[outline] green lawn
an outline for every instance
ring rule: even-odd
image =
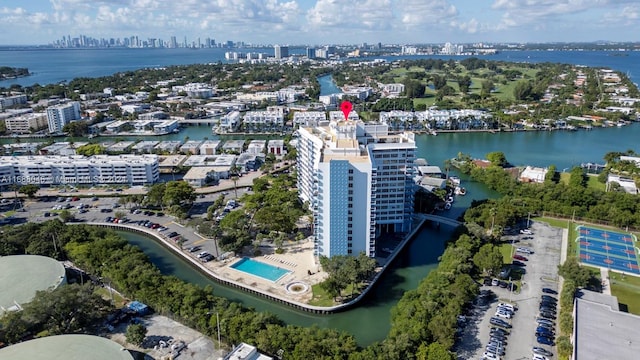
[[[513,246],[509,243],[505,243],[499,246],[500,251],[503,256],[503,263],[506,264],[511,264],[512,260],[513,250]]]
[[[603,183],[599,182],[597,176],[588,176],[587,179],[587,188],[590,188],[596,190],[605,191],[606,185]],[[564,183],[565,184],[569,184],[570,174],[571,173],[565,172],[560,174],[560,182]]]
[[[611,286],[612,295],[616,296],[620,305],[622,311],[626,305],[628,313],[629,312],[640,316],[640,277],[619,274],[610,271],[609,275]]]

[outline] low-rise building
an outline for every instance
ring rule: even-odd
[[[65,156],[54,155],[32,156],[0,156],[0,172],[5,178],[7,184],[69,185],[98,184],[125,184],[136,185],[151,184],[157,182],[159,178],[158,159],[157,155],[98,155],[87,157],[79,155]]]
[[[286,154],[286,148],[284,142],[284,140],[269,140],[268,145],[268,153],[273,154],[277,156],[281,156]]]
[[[312,127],[320,126],[328,124],[326,112],[322,111],[301,111],[293,113],[293,123],[295,126]]]
[[[207,155],[194,155],[190,156],[183,162],[183,166],[188,167],[210,167],[215,173],[210,176],[214,179],[227,179],[230,177],[235,165],[237,157],[236,155],[224,155],[217,155],[213,156]]]
[[[211,182],[216,180],[216,168],[214,167],[202,166],[204,167],[191,167],[183,177],[183,180],[193,187],[201,187],[205,186]]]
[[[246,172],[249,171],[254,171],[259,169],[263,162],[263,157],[256,154],[245,153],[241,153],[238,157],[235,164],[236,166]]]
[[[632,178],[620,175],[614,174],[609,174],[607,178],[607,184],[606,182],[607,190],[611,188],[612,184],[616,184],[620,186],[626,192],[630,194],[638,194],[638,189],[635,182]]]
[[[47,128],[48,124],[48,119],[46,113],[30,113],[22,115],[15,117],[8,117],[5,121],[7,132],[11,133],[22,134],[26,134],[41,130]]]
[[[230,152],[238,154],[242,153],[244,150],[244,145],[245,141],[243,140],[229,140],[224,143],[222,147],[223,151],[228,152]]]
[[[182,154],[180,155],[159,155],[159,169],[160,173],[173,173],[177,168],[181,166],[188,157]]]
[[[159,144],[159,141],[140,141],[132,147],[132,151],[135,153],[141,154],[146,153],[150,153],[154,151],[155,146]]]
[[[548,169],[547,168],[543,168],[527,166],[522,172],[519,177],[519,180],[523,182],[527,182],[544,183],[545,179]]]
[[[138,115],[138,119],[141,120],[163,120],[168,118],[168,116],[165,112],[161,111],[154,111],[150,112],[144,113]]]
[[[194,155],[198,155],[200,152],[200,147],[202,143],[202,141],[196,140],[190,140],[186,142],[179,148],[180,152],[185,153],[193,154]]]
[[[123,153],[129,150],[135,143],[134,141],[120,141],[111,145],[106,148],[107,152],[112,153]]]
[[[162,141],[157,144],[154,148],[154,152],[155,151],[162,153],[176,153],[182,144],[181,141],[175,140],[171,141]]]
[[[222,359],[225,360],[273,360],[273,358],[269,356],[260,353],[255,346],[250,345],[245,343],[241,343],[237,346]]]
[[[64,155],[62,156],[76,155],[76,150],[77,148],[87,144],[86,142],[77,143],[65,142],[57,142],[50,145],[44,147],[39,150],[39,155]]]
[[[220,148],[221,141],[219,140],[206,140],[200,145],[199,150],[199,154],[206,155],[215,155],[218,153],[218,149]]]
[[[16,94],[18,95],[14,95],[5,97],[4,96],[0,97],[0,111],[4,110],[9,107],[21,104],[26,104],[27,102],[27,96],[23,94]]]
[[[221,117],[219,122],[218,131],[223,133],[227,133],[234,132],[238,130],[241,124],[241,119],[239,111],[232,111],[226,115]]]
[[[640,316],[620,311],[618,299],[612,296],[582,289],[577,292],[574,307],[574,321],[572,341],[574,346],[572,360],[591,360],[612,359],[629,360],[636,359],[640,350],[640,343],[637,339],[637,330],[640,325]]]
[[[259,132],[264,131],[282,131],[284,126],[284,116],[282,112],[278,111],[250,111],[244,114],[243,124],[246,131],[255,131]]]
[[[260,154],[264,154],[266,145],[266,140],[252,140],[247,147],[247,153],[255,155]]]

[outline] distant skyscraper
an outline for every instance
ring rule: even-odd
[[[177,48],[177,41],[176,36],[171,36],[170,45],[169,47],[173,48]]]
[[[275,57],[276,59],[280,59],[289,57],[289,53],[288,48],[287,46],[275,45],[274,48]]]
[[[307,58],[312,59],[314,59],[316,56],[316,52],[315,48],[306,48],[306,54]]]
[[[81,112],[80,103],[76,101],[65,104],[58,105],[47,108],[47,116],[49,132],[52,133],[57,133],[62,132],[65,125],[73,121],[80,120],[81,118]]]

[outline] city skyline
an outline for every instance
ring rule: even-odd
[[[633,29],[640,25],[640,4],[632,0],[496,0],[489,2],[470,0],[271,0],[265,1],[249,0],[206,2],[195,0],[172,2],[157,0],[102,0],[91,2],[79,0],[34,0],[16,5],[8,0],[0,0],[0,45],[44,45],[68,35],[85,34],[97,38],[124,38],[135,34],[143,38],[159,38],[167,40],[174,36],[191,39],[210,38],[221,42],[229,40],[260,44],[361,43],[397,43],[546,42],[635,41],[640,40]]]

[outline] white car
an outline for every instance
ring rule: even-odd
[[[524,229],[520,230],[520,233],[523,234],[529,235],[533,235],[533,232],[529,229]]]
[[[512,314],[510,312],[498,310],[499,311],[496,311],[495,315],[502,318],[506,319],[510,319],[512,318]]]
[[[522,247],[518,247],[517,249],[516,247],[516,251],[521,253],[530,254],[532,253],[531,249]]]
[[[498,303],[497,307],[500,308],[506,308],[510,310],[511,312],[515,312],[516,307],[512,304],[508,303]]]
[[[489,352],[485,352],[483,355],[482,359],[489,360],[500,360],[500,357],[497,355]]]
[[[533,358],[531,359],[534,360],[548,360],[550,359],[545,356],[538,354],[534,354]]]

